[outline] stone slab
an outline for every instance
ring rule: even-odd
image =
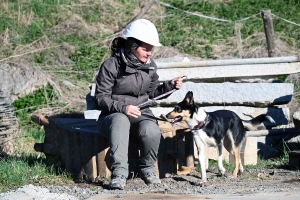
[[[300,62],[296,62],[292,63],[254,64],[227,65],[225,66],[212,66],[190,67],[178,67],[164,68],[160,68],[160,63],[157,63],[158,67],[157,71],[160,77],[160,80],[163,81],[170,80],[170,77],[174,77],[186,75],[189,80],[206,82],[220,82],[229,81],[233,82],[237,81],[241,81],[244,79],[249,79],[258,78],[267,79],[277,77],[280,75],[286,75],[300,72]]]
[[[183,84],[181,89],[176,91],[170,95],[167,99],[159,100],[152,104],[154,106],[168,107],[176,104],[182,101],[188,91],[193,91],[194,101],[200,106],[242,106],[265,107],[269,107],[275,105],[280,105],[289,103],[291,101],[294,90],[294,85],[291,83],[232,83],[228,82],[222,83],[199,83],[187,82]]]

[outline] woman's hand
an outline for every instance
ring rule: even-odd
[[[126,108],[126,112],[124,113],[128,116],[135,117],[133,118],[138,118],[141,114],[140,108],[136,106],[131,105],[127,105]]]
[[[176,89],[180,89],[182,86],[183,77],[182,76],[178,76],[180,77],[177,77],[173,79],[172,79],[171,83]]]

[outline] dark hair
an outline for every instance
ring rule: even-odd
[[[124,48],[125,52],[129,53],[132,49],[137,49],[143,42],[132,37],[130,37],[126,39],[121,37],[117,37],[112,41],[111,48],[112,52],[117,52],[122,48]]]

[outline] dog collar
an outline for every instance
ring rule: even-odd
[[[205,124],[205,122],[203,121],[201,122],[200,122],[196,125],[195,125],[193,129],[196,129],[197,130],[202,128]]]
[[[198,130],[202,128],[209,120],[208,115],[207,115],[205,119],[203,120],[205,121],[200,122],[196,125],[194,126],[193,130]]]

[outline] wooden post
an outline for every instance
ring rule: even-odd
[[[273,23],[271,15],[271,11],[269,10],[264,10],[266,11],[262,11],[261,13],[264,24],[264,28],[267,42],[268,48],[268,56],[270,57],[274,57],[275,55],[275,49],[274,34]]]
[[[77,134],[73,132],[71,132],[70,137],[70,143],[72,150],[70,155],[74,156],[71,158],[73,162],[73,167],[72,171],[73,175],[73,179],[76,181],[80,181],[79,182],[83,180],[83,175],[81,161],[81,149],[80,147],[81,143],[81,139],[80,134]]]
[[[243,47],[241,35],[241,30],[240,32],[242,25],[242,23],[235,23],[235,28],[236,44],[236,48],[239,54],[239,58],[242,58],[243,56]]]
[[[191,131],[187,130],[186,132],[185,130],[185,150],[186,162],[186,166],[192,169],[194,168],[194,148],[193,133],[192,135]]]

